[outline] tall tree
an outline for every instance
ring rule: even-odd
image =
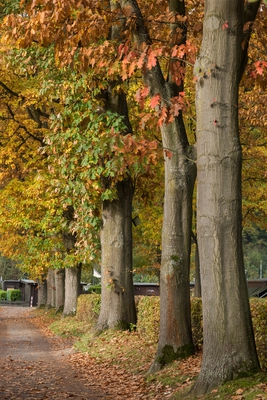
[[[18,45],[28,47],[34,42],[45,47],[55,43],[55,60],[63,78],[55,89],[54,102],[58,112],[53,115],[54,121],[51,134],[47,136],[47,154],[51,150],[54,171],[56,164],[61,180],[58,186],[66,204],[73,206],[75,210],[75,217],[71,225],[71,233],[79,234],[77,227],[85,218],[93,220],[92,213],[92,202],[86,210],[86,206],[94,198],[91,182],[97,189],[98,202],[102,195],[102,226],[101,235],[103,293],[102,306],[98,324],[99,329],[113,327],[120,322],[128,324],[136,322],[136,318],[132,280],[132,222],[131,214],[134,185],[139,171],[146,169],[150,160],[149,153],[150,149],[147,141],[136,139],[131,135],[132,131],[129,120],[125,93],[127,86],[123,84],[117,72],[120,61],[116,58],[124,19],[120,14],[115,1],[99,3],[91,0],[85,2],[65,1],[60,3],[47,2],[40,11],[35,2],[24,3],[25,13],[7,18],[8,22],[19,30]],[[77,243],[90,243],[88,234],[88,240],[77,236]],[[99,227],[99,211],[97,220],[91,228]],[[94,20],[94,24],[88,25],[88,16]],[[63,79],[68,76],[73,78],[71,83]],[[83,237],[86,230],[83,225]],[[66,87],[71,89],[66,94]],[[62,187],[62,180],[67,184]],[[36,27],[36,34],[32,34]]]
[[[157,58],[157,52],[153,53],[152,41],[138,4],[135,0],[120,0],[122,9],[128,17],[128,23],[134,44],[142,53],[141,60],[143,79],[149,90],[150,96],[157,101],[157,105],[161,111],[161,130],[165,164],[165,185],[164,212],[162,234],[162,248],[160,282],[161,292],[160,315],[160,333],[157,352],[154,362],[149,372],[157,371],[167,363],[175,359],[186,357],[194,352],[191,332],[189,279],[192,213],[192,198],[196,172],[193,148],[189,143],[184,124],[180,103],[181,99],[180,95],[183,89],[184,66],[180,59],[176,57],[179,47],[185,49],[186,34],[185,13],[185,6],[184,1],[169,1],[169,16],[171,23],[170,27],[172,56],[169,63],[169,73],[167,79],[164,78],[163,71]],[[171,109],[174,104],[178,105],[179,113],[173,113]],[[169,112],[173,116],[169,119],[167,118]]]
[[[133,284],[132,248],[133,244],[132,237],[132,204],[134,193],[134,183],[130,175],[129,175],[116,184],[117,198],[111,201],[107,200],[102,202],[102,222],[100,238],[101,246],[101,282],[102,286],[101,295],[101,305],[100,314],[97,323],[97,329],[101,331],[102,329],[128,327],[136,322],[136,313],[134,297]],[[121,79],[110,81],[106,94],[105,108],[121,116],[125,125],[124,135],[132,133],[132,129],[129,119],[126,95],[122,88],[120,88]],[[109,40],[120,40],[121,34],[125,24],[125,19],[119,12],[117,21],[113,23],[110,29],[110,35]],[[118,8],[117,3],[112,0],[110,2],[110,10],[116,12]],[[103,183],[109,185],[110,178],[103,179]]]
[[[198,169],[197,192],[197,224],[202,286],[204,339],[203,358],[200,374],[191,392],[195,395],[206,393],[223,382],[230,380],[242,374],[249,374],[259,370],[259,366],[253,334],[245,275],[242,249],[241,178],[242,155],[239,135],[238,118],[238,87],[246,62],[246,53],[250,31],[243,30],[245,19],[243,0],[206,0],[202,46],[195,68],[196,82],[197,146],[197,165]],[[255,19],[256,13],[254,12],[249,22]],[[252,7],[256,11],[259,3]]]

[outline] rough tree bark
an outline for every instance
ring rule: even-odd
[[[44,280],[40,280],[38,284],[38,308],[42,308],[46,306],[47,302],[47,283],[46,279],[42,279]]]
[[[65,293],[65,270],[63,269],[59,269],[61,270],[55,270],[55,289],[56,287],[55,296],[55,307],[57,311],[62,311],[64,307]]]
[[[55,306],[55,285],[54,274],[54,270],[50,269],[48,270],[47,279],[47,286],[46,284],[47,291],[47,295],[46,308],[54,308]]]
[[[64,307],[62,315],[63,318],[68,316],[72,316],[76,314],[77,308],[77,299],[80,292],[80,286],[81,268],[79,267],[67,267],[69,268],[65,268],[65,300]]]
[[[116,184],[117,194],[117,199],[112,201],[104,201],[102,204],[102,225],[100,238],[101,246],[101,308],[100,313],[96,327],[97,331],[124,327],[128,329],[131,324],[136,324],[136,314],[133,285],[132,260],[132,203],[134,191],[132,179],[129,177]],[[124,122],[127,128],[124,134],[131,133],[132,129],[129,119],[127,101],[125,93],[120,88],[119,92],[115,87],[121,82],[110,82],[109,89],[105,94],[105,109],[116,113],[124,118]],[[124,26],[125,19],[121,16],[111,28],[110,39],[115,40],[119,39],[121,31]],[[111,1],[110,4],[111,11],[115,11],[119,8],[117,2]],[[106,179],[103,184],[110,184]]]
[[[117,186],[118,194],[118,198],[112,202],[109,201],[103,202],[102,211],[102,217],[103,225],[101,231],[101,261],[102,267],[101,284],[102,288],[101,301],[101,309],[97,325],[97,329],[101,331],[110,328],[127,328],[131,323],[136,324],[136,315],[133,288],[132,265],[132,203],[133,189],[131,181],[121,181]]]
[[[193,234],[192,232],[192,237],[193,241],[195,244],[195,258],[194,256],[195,262],[195,278],[194,293],[194,297],[202,298],[201,297],[201,279],[200,270],[199,253],[197,235]]]
[[[241,227],[242,223],[241,206],[241,171],[242,157],[238,124],[238,86],[243,67],[244,54],[243,33],[244,15],[243,10],[244,0],[205,0],[204,30],[201,50],[195,68],[196,82],[197,142],[198,188],[197,193],[197,226],[201,273],[203,310],[204,340],[203,360],[200,374],[192,390],[191,395],[202,395],[224,382],[233,379],[241,374],[248,374],[259,370],[259,366],[253,334],[243,260]]]
[[[192,201],[193,191],[196,174],[196,166],[193,160],[193,149],[189,144],[181,112],[172,123],[162,125],[161,129],[165,163],[165,184],[164,215],[162,233],[162,258],[160,276],[161,301],[160,306],[160,332],[157,353],[149,372],[155,372],[174,359],[186,357],[194,352],[191,329],[190,310],[190,283],[189,278],[192,219]],[[162,100],[162,105],[169,107],[172,98],[178,95],[182,88],[182,83],[179,88],[174,82],[170,74],[166,81],[158,63],[153,69],[143,68],[144,82],[149,86],[151,96],[159,94]],[[132,34],[136,44],[151,44],[151,40],[148,34],[139,6],[135,0],[121,0],[120,3],[125,12],[136,23],[130,25],[136,27]],[[172,45],[184,43],[186,35],[186,27],[178,22],[171,25]],[[169,9],[175,14],[184,15],[185,9],[183,1],[169,1]],[[179,35],[175,35],[177,27],[184,32],[181,39]]]
[[[77,306],[77,299],[80,293],[81,268],[81,264],[76,266],[70,266],[65,269],[65,299],[62,317],[63,318],[67,316],[71,316],[76,314]],[[75,235],[69,232],[63,232],[62,236],[64,245],[67,253],[72,252],[75,247],[76,238]],[[74,211],[73,207],[68,207],[64,212],[65,217],[69,222],[73,220],[74,216]]]

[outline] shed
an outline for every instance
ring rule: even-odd
[[[37,306],[38,302],[38,283],[32,280],[26,279],[23,279],[19,280],[4,280],[2,286],[3,286],[3,290],[13,289],[17,289],[21,290],[21,301],[26,303],[25,304],[25,305],[32,306]]]
[[[160,294],[159,284],[157,283],[144,283],[134,282],[134,295],[154,296],[159,296]]]
[[[262,298],[267,296],[267,279],[254,279],[252,280],[248,280],[248,288],[249,296],[252,297],[258,297]]]

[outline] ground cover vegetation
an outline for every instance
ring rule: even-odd
[[[49,336],[56,336],[62,340],[73,343],[76,352],[70,358],[71,363],[75,366],[78,375],[83,374],[96,376],[98,381],[100,376],[106,377],[104,382],[110,382],[111,389],[115,383],[117,389],[121,386],[123,394],[127,394],[127,389],[124,384],[126,379],[131,379],[141,399],[184,399],[190,388],[194,383],[199,372],[201,363],[201,349],[203,345],[202,326],[201,300],[192,298],[192,321],[194,328],[193,333],[194,341],[197,345],[198,350],[195,355],[185,360],[178,360],[169,365],[165,369],[147,376],[147,370],[153,361],[153,354],[156,349],[159,332],[159,298],[153,296],[136,298],[138,311],[137,329],[130,331],[106,331],[97,337],[90,333],[100,311],[100,295],[84,295],[79,297],[77,313],[76,317],[61,318],[60,314],[52,310],[48,311],[44,309],[35,311],[35,322],[40,328],[44,329]],[[215,398],[240,400],[245,399],[265,399],[267,391],[266,374],[262,372],[249,377],[241,378],[225,384],[211,393],[198,397],[206,400]],[[263,371],[266,370],[266,300],[260,299],[252,299],[250,303],[253,319],[253,323],[256,328],[256,341]],[[117,373],[119,379],[112,380]],[[130,399],[132,393],[128,393]]]
[[[191,395],[200,395],[241,374],[249,374],[259,369],[247,294],[242,246],[242,225],[254,224],[264,230],[266,218],[266,123],[264,119],[266,99],[266,53],[264,45],[266,26],[266,5],[258,1],[217,2],[213,0],[199,1],[139,2],[127,0],[105,2],[89,1],[10,1],[1,0],[1,59],[0,70],[1,104],[0,243],[1,254],[16,259],[22,268],[40,281],[40,287],[47,276],[47,297],[44,302],[57,308],[64,307],[63,316],[76,313],[81,268],[93,266],[100,262],[102,279],[101,308],[97,323],[97,331],[136,324],[136,312],[132,285],[134,271],[132,252],[133,243],[141,264],[160,272],[161,302],[159,340],[150,373],[154,373],[171,361],[192,355],[195,350],[191,325],[189,284],[193,205],[196,209],[197,230],[193,233],[198,245],[203,300],[204,348],[201,371]],[[136,227],[133,240],[132,223],[133,211],[141,216],[142,224]],[[241,210],[241,183],[243,183],[243,220]],[[195,201],[194,192],[196,170],[198,174]]]

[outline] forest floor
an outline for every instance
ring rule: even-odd
[[[124,400],[146,400],[185,399],[189,388],[200,370],[201,358],[200,353],[183,362],[176,362],[162,371],[151,376],[146,376],[146,372],[153,359],[155,352],[155,345],[145,344],[135,332],[110,332],[93,339],[90,333],[85,333],[87,327],[78,321],[75,317],[62,319],[52,311],[37,310],[33,308],[11,307],[0,307],[0,399],[27,399],[31,400],[44,399],[56,400],[63,399],[77,399],[96,400],[101,399]],[[261,374],[252,378],[231,382],[201,399],[263,400],[267,398],[267,389],[266,376]]]

